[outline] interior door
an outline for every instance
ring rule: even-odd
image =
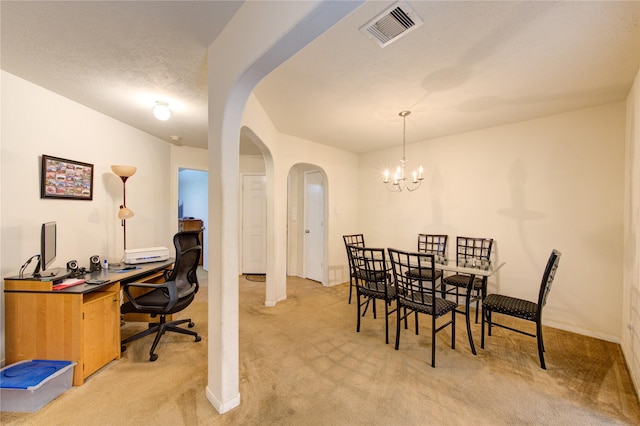
[[[242,274],[266,274],[267,265],[266,256],[266,175],[243,175],[242,184]]]
[[[304,202],[305,220],[304,239],[305,251],[305,277],[312,280],[323,282],[324,244],[324,181],[322,175],[319,171],[305,173],[305,198]]]

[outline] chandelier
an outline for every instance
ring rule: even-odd
[[[403,149],[402,158],[395,172],[392,177],[392,181],[390,181],[389,171],[388,169],[384,171],[384,179],[383,181],[387,189],[392,192],[400,192],[405,189],[409,191],[414,191],[419,188],[423,179],[423,169],[421,165],[417,171],[413,169],[411,179],[407,178],[405,171],[406,167],[405,146],[406,122],[406,116],[410,115],[411,111],[400,111],[399,116],[403,117],[403,141],[402,145]]]

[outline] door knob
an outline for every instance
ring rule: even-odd
[[[306,229],[305,232],[307,234],[311,233],[310,232],[309,229]]]

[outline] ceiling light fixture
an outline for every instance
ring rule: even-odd
[[[154,116],[159,120],[164,121],[168,120],[171,116],[171,111],[167,103],[156,101],[156,104],[153,110]]]
[[[419,167],[418,171],[414,170],[412,173],[412,178],[409,182],[405,173],[406,163],[405,150],[406,116],[410,115],[411,111],[401,111],[398,116],[403,117],[403,138],[402,143],[403,151],[402,158],[393,176],[393,182],[390,182],[388,169],[384,171],[384,182],[387,189],[393,192],[400,192],[405,189],[409,191],[414,191],[419,188],[423,179],[423,166]]]

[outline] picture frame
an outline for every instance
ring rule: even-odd
[[[94,168],[93,164],[55,157],[43,154],[41,160],[41,173],[40,198],[87,200],[93,200],[93,178]]]

